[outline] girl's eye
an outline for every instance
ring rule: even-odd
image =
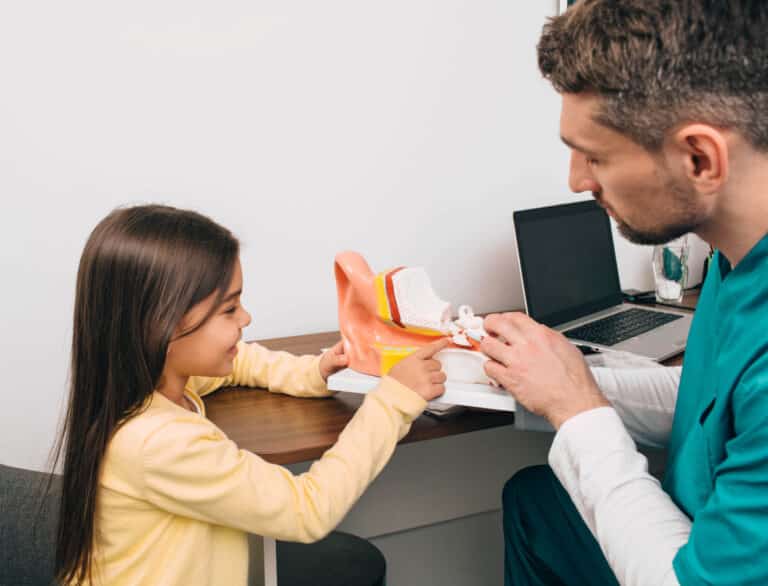
[[[588,157],[587,162],[590,166],[594,166],[598,164],[598,160],[593,158],[589,158]]]
[[[225,313],[232,314],[233,314],[236,312],[237,308],[237,306],[233,306],[225,310]]]

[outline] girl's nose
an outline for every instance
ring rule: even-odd
[[[242,329],[248,326],[251,322],[251,315],[248,311],[243,308],[242,307],[241,326],[240,324],[241,329]]]

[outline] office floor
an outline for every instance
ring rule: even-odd
[[[377,537],[370,540],[384,553],[387,560],[387,586],[500,586],[503,582],[503,542],[500,511],[494,511],[420,528],[388,536]]]

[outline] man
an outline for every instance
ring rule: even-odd
[[[644,371],[589,370],[579,352],[564,337],[518,313],[488,316],[483,350],[492,358],[486,368],[524,407],[547,418],[557,431],[549,457],[550,466],[525,469],[511,479],[504,490],[505,576],[506,584],[617,584],[768,584],[768,235],[768,3],[763,0],[582,0],[546,25],[538,47],[540,69],[562,95],[561,135],[572,152],[569,183],[574,192],[590,191],[632,242],[661,243],[693,231],[717,249],[700,298],[682,369],[652,369]],[[631,438],[669,448],[669,460],[663,486],[647,473],[647,464]]]

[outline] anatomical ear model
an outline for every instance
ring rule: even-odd
[[[483,367],[487,357],[479,351],[479,342],[485,334],[482,318],[476,317],[468,306],[459,306],[458,319],[452,319],[452,309],[449,303],[440,299],[433,290],[428,276],[422,268],[401,267],[375,274],[360,254],[353,252],[344,252],[337,255],[335,261],[335,274],[337,286],[340,328],[350,368],[366,374],[383,376],[400,360],[421,347],[443,337],[451,338],[451,345],[436,355],[449,381],[490,384],[490,379],[485,375]]]

